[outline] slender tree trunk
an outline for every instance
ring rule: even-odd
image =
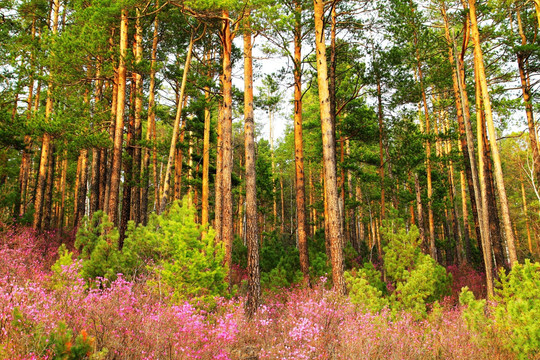
[[[155,82],[157,61],[158,31],[159,22],[157,14],[154,19],[154,24],[152,44],[150,78],[148,104],[147,131],[145,141],[148,143],[155,140]],[[150,148],[144,148],[143,158],[141,166],[142,186],[140,196],[140,217],[142,225],[146,225],[148,220],[148,203],[150,175],[149,169],[150,165]],[[155,181],[155,176],[154,178],[154,188],[158,189],[158,185]],[[156,8],[159,8],[159,1],[156,1]],[[152,147],[155,149],[155,141]],[[154,167],[154,172],[156,172],[155,165]],[[156,201],[159,199],[156,196]]]
[[[36,230],[42,230],[43,226],[43,205],[45,194],[48,171],[54,171],[47,167],[50,155],[51,137],[49,133],[43,133],[42,145],[37,184],[36,189],[36,193],[34,206],[35,210],[34,214],[33,227]],[[45,122],[48,123],[51,117],[53,109],[53,71],[51,68],[50,71],[47,92],[47,96],[45,112]],[[54,37],[58,32],[58,21],[60,4],[60,0],[53,0],[52,11],[52,33]]]
[[[170,180],[173,162],[175,158],[175,154],[181,117],[185,88],[187,80],[187,76],[191,61],[193,45],[194,40],[192,35],[190,38],[183,74],[175,120],[173,127],[173,132],[170,146],[169,153],[163,186],[163,192],[159,207],[161,213],[164,211],[166,206],[170,188]]]
[[[530,227],[530,223],[528,213],[527,202],[525,193],[525,189],[523,181],[521,175],[520,176],[521,192],[522,196],[523,208],[523,213],[526,220],[526,227],[528,243],[528,246],[530,254],[533,254],[532,243]]]
[[[385,178],[384,169],[384,153],[383,148],[384,126],[383,121],[384,117],[382,105],[382,95],[380,79],[377,69],[377,74],[376,78],[377,82],[377,93],[378,109],[379,131],[379,146],[380,158],[379,171],[381,191],[381,220],[385,218],[385,183],[384,176]]]
[[[471,24],[471,32],[474,45],[474,56],[476,60],[478,78],[486,117],[487,129],[489,134],[491,151],[493,159],[494,171],[500,203],[502,217],[508,249],[511,268],[518,260],[516,251],[514,235],[512,229],[507,196],[503,177],[501,161],[497,143],[497,139],[491,109],[491,103],[488,91],[483,59],[477,22],[475,4],[476,0],[469,0],[469,12]]]
[[[524,57],[524,55],[520,50],[517,54],[517,60],[520,77],[523,99],[525,106],[529,135],[529,140],[535,166],[536,176],[537,181],[540,181],[540,154],[538,148],[538,143],[536,131],[536,127],[533,112],[531,90],[529,83],[529,76],[528,69],[526,69],[527,60]],[[520,13],[519,9],[516,13],[518,23],[518,27],[523,46],[527,45],[527,41],[523,30]]]
[[[134,148],[135,114],[136,83],[132,80],[130,86],[130,98],[129,102],[130,106],[130,112],[126,142],[126,152],[127,156],[124,157],[123,166],[124,181],[122,191],[122,205],[120,215],[119,237],[118,246],[120,250],[122,250],[128,223],[130,219],[132,198],[132,193],[134,176],[133,171]]]
[[[489,220],[489,226],[491,237],[492,248],[495,256],[495,269],[502,267],[509,271],[508,263],[505,259],[505,253],[501,231],[496,199],[492,165],[491,160],[491,156],[486,131],[484,124],[484,119],[482,118],[479,126],[481,127],[483,139],[484,163],[485,163],[484,168],[486,179]]]
[[[29,179],[32,145],[32,139],[30,135],[25,135],[24,140],[24,147],[21,158],[21,166],[19,176],[19,205],[18,214],[21,218],[26,213],[26,209],[28,188],[28,179]],[[32,49],[30,56],[30,63],[31,71],[29,76],[26,118],[27,122],[30,123],[32,116],[32,105],[34,85],[34,52]],[[36,31],[35,23],[37,17],[33,16],[31,32],[32,41],[35,39]]]
[[[429,250],[432,257],[437,261],[437,251],[435,243],[435,232],[434,219],[432,205],[432,198],[433,194],[432,187],[431,162],[431,144],[429,138],[426,142],[426,162],[427,184],[428,208],[429,241]],[[425,119],[425,133],[429,136],[431,131],[430,126],[430,121],[426,95],[423,83],[423,75],[418,51],[417,50],[418,74],[422,95]]]
[[[140,71],[133,74],[133,80],[135,83],[134,117],[133,142],[133,155],[132,166],[135,170],[133,176],[134,183],[132,188],[131,199],[131,214],[130,218],[135,221],[135,225],[141,223],[141,198],[142,184],[138,170],[142,167],[141,158],[142,157],[140,144],[142,132],[141,123],[141,117],[143,105],[143,79]],[[142,34],[143,30],[140,21],[141,10],[137,8],[136,30],[134,47],[135,63],[136,67],[140,66],[142,60],[143,46]]]
[[[489,208],[487,189],[487,183],[486,172],[483,148],[484,150],[484,140],[482,126],[484,122],[482,111],[482,102],[481,91],[478,80],[478,75],[475,71],[476,99],[476,110],[478,122],[480,124],[477,128],[478,158],[478,170],[481,199],[481,205],[479,214],[482,219],[483,231],[485,235],[482,239],[482,245],[486,276],[487,292],[489,297],[493,297],[493,268],[492,245],[489,227]],[[475,56],[475,70],[477,67],[477,63],[478,59]]]
[[[281,213],[281,217],[280,228],[281,234],[285,234],[285,206],[284,195],[283,178],[282,174],[279,174],[280,190]],[[291,225],[291,233],[293,228]]]
[[[88,170],[87,172],[88,158],[88,149],[81,149],[79,153],[80,173],[76,184],[77,188],[77,197],[75,200],[77,203],[76,210],[74,216],[74,221],[73,225],[75,229],[78,227],[80,221],[84,215],[85,211],[85,207],[87,188],[87,178]]]
[[[301,21],[302,5],[300,0],[295,0],[295,17],[294,40],[295,51],[294,54],[294,139],[295,153],[296,205],[297,219],[298,245],[300,260],[300,267],[303,274],[303,282],[304,286],[310,286],[309,271],[309,263],[306,216],[305,199],[305,188],[303,142],[302,93],[302,57],[301,53],[302,39],[302,28]],[[310,179],[310,187],[312,192],[311,177]]]
[[[210,154],[210,129],[211,125],[210,100],[210,88],[207,84],[204,89],[205,98],[204,121],[203,153],[203,162],[202,185],[201,212],[201,222],[203,226],[209,223],[209,176]],[[210,58],[209,56],[205,59],[209,64]],[[210,78],[211,74],[209,72],[208,77]]]
[[[443,3],[443,16],[445,20],[445,29],[447,40],[452,42],[453,47],[449,46],[450,63],[455,65],[452,71],[452,75],[454,87],[454,92],[456,100],[456,105],[462,150],[464,159],[465,171],[467,178],[473,218],[475,225],[477,243],[479,249],[483,249],[484,238],[488,236],[481,213],[481,195],[479,185],[478,172],[474,152],[473,134],[470,119],[470,112],[468,100],[468,96],[466,91],[465,76],[462,59],[457,56],[457,51],[455,41],[451,40],[448,28],[448,22],[444,5]],[[466,31],[469,32],[468,25]]]
[[[65,216],[65,208],[66,190],[67,184],[66,186],[67,172],[68,163],[67,154],[67,149],[65,149],[63,153],[62,160],[61,168],[60,187],[60,201],[59,212],[57,218],[57,229],[63,229],[65,222],[64,220]]]
[[[540,28],[540,0],[534,0],[535,9],[536,11],[537,20],[537,24]]]
[[[343,254],[342,252],[343,242],[341,230],[341,223],[338,200],[336,172],[335,147],[335,138],[333,133],[328,84],[326,57],[326,48],[324,38],[324,25],[323,21],[324,13],[324,4],[322,0],[314,0],[315,32],[317,71],[318,79],[321,119],[321,125],[323,148],[323,164],[325,171],[325,181],[326,195],[328,206],[328,220],[331,249],[333,285],[335,291],[341,294],[345,294],[345,285],[343,275]]]
[[[465,251],[466,259],[469,263],[472,259],[472,252],[470,238],[470,230],[468,216],[467,198],[467,194],[465,184],[466,180],[465,179],[465,173],[464,170],[460,171],[460,183],[461,193],[462,207],[463,229],[465,245]]]
[[[225,258],[225,262],[230,272],[232,261],[233,221],[232,183],[231,178],[233,161],[232,136],[232,61],[231,63],[233,33],[231,31],[228,11],[224,9],[223,14],[224,19],[221,34],[221,38],[223,49],[223,81],[222,126],[222,150],[221,193],[222,200],[221,211],[221,239],[225,244],[226,253]],[[230,282],[230,275],[228,279]]]
[[[53,201],[54,183],[55,169],[56,163],[55,148],[54,143],[51,148],[51,152],[49,154],[48,164],[47,166],[49,170],[47,172],[46,184],[44,197],[43,218],[42,223],[41,230],[51,229],[52,219],[52,207]]]
[[[451,159],[452,145],[450,140],[446,140],[446,156],[450,157],[449,163],[449,167],[448,172],[450,188],[450,199],[452,207],[452,223],[454,235],[454,239],[456,243],[457,258],[458,264],[462,264],[466,262],[466,256],[462,240],[463,238],[462,233],[461,226],[458,215],[458,206],[457,199],[456,182],[454,176],[454,169],[453,162]],[[444,129],[445,133],[449,133],[449,127],[448,120],[446,117],[443,119],[444,123]]]
[[[183,162],[183,147],[177,147],[175,157],[175,171],[174,194],[174,199],[179,200],[181,199],[182,182]],[[180,134],[180,138],[179,140],[180,144],[184,144],[186,120],[184,116],[181,127]],[[182,109],[187,105],[187,96],[183,102]]]
[[[426,240],[424,231],[425,227],[424,228],[423,209],[421,197],[421,193],[418,175],[417,173],[414,174],[415,182],[415,189],[417,208],[418,230],[419,228],[421,243],[425,245],[426,245]]]
[[[114,137],[111,171],[110,186],[110,191],[108,205],[108,214],[109,218],[114,224],[118,225],[118,215],[119,197],[121,174],[122,150],[125,105],[126,87],[126,58],[128,43],[128,11],[125,7],[122,11],[120,29],[120,52],[118,70],[118,79],[117,102]]]
[[[222,239],[221,233],[222,225],[221,227],[222,211],[222,185],[223,153],[223,145],[222,126],[223,108],[221,103],[219,106],[219,115],[217,129],[217,154],[216,165],[215,188],[215,211],[214,227],[216,230],[216,241],[221,241]],[[223,78],[221,75],[220,77],[223,84]],[[262,226],[258,227],[263,231],[262,230]],[[262,242],[262,236],[261,239]]]
[[[254,124],[253,107],[253,83],[252,50],[251,33],[247,31],[244,35],[244,102],[245,134],[245,166],[246,172],[245,176],[246,188],[246,242],[248,249],[248,284],[247,297],[245,307],[247,317],[252,318],[256,311],[259,305],[260,291],[259,248],[257,221],[256,180],[255,157]]]

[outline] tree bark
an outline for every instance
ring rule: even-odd
[[[302,94],[302,57],[301,53],[302,41],[302,26],[301,21],[302,5],[300,0],[295,1],[294,53],[294,139],[295,153],[296,205],[297,221],[298,243],[300,262],[300,267],[303,274],[303,282],[304,286],[310,286],[308,245],[306,217],[305,194],[305,176],[304,165],[303,142]]]
[[[126,89],[126,56],[128,44],[128,11],[125,7],[121,13],[120,36],[120,52],[118,70],[118,78],[117,103],[115,125],[113,148],[111,169],[110,190],[108,205],[108,215],[110,220],[116,225],[118,225],[118,217],[119,195],[121,175],[122,147],[123,139],[124,117]]]
[[[488,209],[489,205],[488,201],[486,173],[483,148],[484,150],[484,140],[482,126],[484,122],[482,111],[482,100],[481,91],[478,79],[478,73],[475,71],[476,103],[477,122],[480,124],[477,128],[478,158],[478,172],[481,197],[481,206],[479,209],[479,214],[482,220],[483,232],[486,235],[482,237],[482,250],[485,266],[487,289],[487,293],[489,297],[492,297],[494,293],[493,286],[493,270],[492,249],[492,245],[489,227],[489,213]],[[475,69],[476,71],[478,58],[475,55]]]
[[[493,159],[494,171],[499,197],[501,212],[509,254],[510,265],[511,267],[518,261],[516,252],[514,235],[512,229],[507,197],[504,182],[501,162],[491,108],[491,103],[488,90],[481,47],[476,15],[475,4],[476,0],[469,0],[469,13],[471,24],[471,32],[474,45],[474,56],[476,60],[479,84],[480,85],[483,104],[486,117],[487,128],[489,135],[490,145]]]
[[[157,14],[154,19],[153,37],[152,44],[150,78],[148,104],[148,111],[146,140],[147,144],[153,143],[152,148],[155,148],[155,83],[157,60],[158,32],[159,21]],[[140,210],[140,217],[142,225],[146,225],[148,220],[148,203],[150,176],[149,168],[150,166],[150,148],[144,148],[143,158],[141,166],[142,186],[140,197],[140,201],[141,205]],[[158,184],[156,183],[154,177],[154,188],[158,189]],[[156,1],[156,8],[159,8],[159,1]],[[156,196],[156,201],[159,199]]]
[[[517,60],[520,77],[523,99],[525,106],[529,135],[529,140],[535,166],[536,176],[537,181],[540,181],[540,154],[538,148],[538,144],[535,121],[533,113],[530,81],[528,70],[526,67],[527,63],[523,52],[519,51],[517,53]],[[518,23],[518,27],[523,46],[527,45],[527,40],[523,31],[519,8],[516,14]]]
[[[187,76],[191,61],[194,38],[192,34],[188,47],[186,59],[184,67],[183,75],[175,120],[173,127],[173,132],[170,146],[169,153],[163,186],[163,192],[159,207],[161,213],[165,210],[170,188],[170,180],[172,169],[172,165],[175,158],[175,153],[176,149],[181,117],[182,111],[185,88],[187,80]]]
[[[323,164],[325,171],[325,181],[326,195],[328,206],[328,220],[331,249],[333,285],[336,292],[340,294],[344,294],[346,289],[343,274],[343,256],[342,249],[343,245],[337,188],[336,170],[335,149],[335,139],[333,133],[328,84],[326,53],[326,48],[324,38],[324,4],[322,0],[314,0],[315,32],[317,70],[319,90],[319,96],[321,119],[321,125],[323,148]]]
[[[130,217],[138,225],[141,221],[141,200],[142,183],[140,180],[140,173],[136,170],[141,169],[141,149],[140,145],[142,132],[141,125],[141,117],[143,105],[143,80],[141,72],[138,68],[142,62],[143,44],[142,34],[143,30],[140,21],[141,10],[137,8],[136,30],[134,48],[135,64],[137,71],[133,73],[133,80],[135,84],[134,117],[133,140],[133,154],[132,167],[137,171],[132,175],[134,181],[131,196],[131,213]]]
[[[79,154],[80,168],[80,174],[78,178],[78,182],[76,185],[78,189],[77,192],[77,199],[74,200],[77,201],[77,204],[73,226],[76,228],[79,226],[79,223],[85,213],[85,208],[87,188],[87,177],[88,173],[87,169],[88,161],[88,149],[81,149]]]
[[[259,306],[260,292],[259,248],[257,219],[256,180],[255,157],[254,124],[253,103],[253,79],[252,56],[252,47],[251,34],[248,29],[244,35],[244,107],[245,129],[245,159],[246,207],[246,242],[248,249],[248,282],[247,297],[245,307],[247,317],[251,319]]]
[[[203,226],[209,223],[209,176],[210,154],[210,130],[211,124],[210,101],[210,88],[207,84],[204,88],[205,101],[204,118],[203,152],[203,162],[202,185],[201,212],[201,222]],[[210,63],[210,58],[208,55],[205,62]],[[211,73],[209,73],[207,77],[211,78]]]
[[[221,129],[222,133],[222,149],[221,192],[222,201],[221,210],[221,239],[225,244],[226,253],[225,258],[226,264],[230,271],[232,263],[233,219],[232,182],[231,180],[233,154],[232,143],[232,64],[231,60],[232,52],[232,42],[234,35],[231,31],[228,11],[224,10],[222,15],[224,19],[222,30],[220,34],[223,50],[222,76],[223,84],[222,123]],[[230,272],[228,279],[230,282]]]
[[[51,147],[51,151],[49,154],[47,169],[48,167],[46,182],[44,198],[43,217],[42,223],[41,230],[46,230],[51,229],[52,219],[52,211],[53,197],[54,183],[55,169],[56,163],[55,148],[54,143]]]
[[[42,144],[36,191],[34,206],[35,209],[33,223],[33,228],[36,230],[42,230],[43,214],[43,204],[45,195],[47,176],[48,171],[52,171],[47,165],[49,160],[51,141],[51,135],[48,133],[43,133]],[[51,68],[50,71],[47,92],[47,96],[45,112],[45,122],[48,123],[51,117],[53,109],[53,72]],[[60,4],[60,0],[53,0],[52,13],[52,34],[55,35],[58,33],[58,21]]]

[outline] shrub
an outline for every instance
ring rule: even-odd
[[[520,358],[535,358],[540,355],[540,312],[540,263],[532,263],[527,259],[524,264],[515,264],[509,274],[507,275],[503,269],[500,275],[500,284],[497,289],[495,298],[498,304],[494,311],[496,321],[499,326],[512,334],[510,346]]]
[[[118,250],[118,232],[103,213],[97,212],[86,226],[81,227],[77,236],[76,245],[81,249],[82,267],[82,275],[87,278],[103,277],[113,281],[119,272],[131,279],[143,274],[148,275],[165,287],[168,293],[178,299],[208,299],[213,296],[226,294],[225,278],[227,271],[223,264],[225,252],[222,243],[214,243],[214,230],[197,224],[194,218],[195,210],[185,198],[183,202],[174,202],[165,214],[152,215],[147,226],[136,226],[130,221],[122,250]]]
[[[377,311],[388,305],[395,310],[405,310],[412,311],[418,318],[427,315],[427,304],[432,303],[449,293],[451,281],[451,275],[446,273],[445,269],[429,256],[422,253],[419,248],[420,242],[418,229],[414,226],[407,232],[399,221],[395,231],[391,226],[382,227],[381,232],[388,245],[384,249],[384,268],[388,285],[382,281],[381,273],[369,264],[355,272],[346,273],[346,277],[352,302],[361,303],[372,311]],[[388,293],[389,289],[393,289],[390,293],[388,298],[381,298]]]
[[[383,295],[386,288],[384,283],[381,279],[381,273],[370,263],[366,263],[363,268],[344,273],[345,278],[350,297],[352,303],[361,305],[367,309],[374,312],[381,311],[384,307],[388,306],[388,300]]]
[[[118,244],[119,234],[113,223],[109,221],[108,216],[101,211],[97,211],[90,220],[85,218],[76,235],[75,247],[80,250],[80,257],[83,261],[81,275],[86,278],[92,278],[101,277],[113,280],[116,278],[117,273],[121,272],[121,255],[118,249]]]
[[[467,287],[463,288],[460,297],[460,303],[466,307],[463,311],[463,316],[469,328],[478,334],[480,339],[484,339],[488,337],[496,339],[507,339],[500,345],[510,350],[521,359],[528,359],[537,358],[540,354],[540,324],[538,320],[540,316],[540,264],[525,260],[524,264],[515,264],[508,276],[503,269],[500,274],[500,281],[495,290],[495,302],[489,302],[486,306],[486,299],[476,300],[472,292]]]

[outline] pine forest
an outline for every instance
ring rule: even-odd
[[[34,360],[119,359],[540,359],[540,153],[537,127],[540,107],[540,0],[0,0],[0,359]]]

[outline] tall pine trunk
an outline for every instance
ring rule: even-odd
[[[160,212],[161,213],[165,210],[170,189],[170,181],[173,163],[175,158],[175,154],[179,132],[180,123],[182,111],[185,88],[187,80],[187,76],[191,61],[194,40],[192,34],[188,47],[184,68],[177,109],[170,146],[165,175],[163,183],[163,191],[159,206]]]
[[[121,174],[122,150],[124,121],[126,86],[126,59],[128,43],[128,11],[125,7],[121,12],[120,37],[120,52],[118,70],[118,81],[117,90],[115,127],[111,168],[110,187],[108,206],[108,214],[109,218],[114,224],[118,225],[118,217],[119,197]]]
[[[232,41],[234,37],[230,27],[231,25],[228,11],[224,10],[222,15],[224,19],[220,35],[223,50],[222,59],[222,67],[223,95],[221,123],[221,145],[222,149],[221,172],[221,214],[220,218],[221,222],[221,235],[220,240],[225,243],[225,262],[229,269],[229,273],[228,280],[231,280],[230,274],[232,261],[233,220],[232,178],[231,180],[233,161],[232,134]]]
[[[155,141],[155,82],[157,62],[158,30],[158,26],[159,22],[157,14],[154,20],[153,38],[152,43],[151,62],[148,106],[147,129],[146,137],[145,139],[148,144]],[[151,153],[150,152],[150,148],[145,148],[141,165],[142,186],[140,194],[140,214],[139,216],[143,225],[146,225],[148,220],[148,202],[150,178],[150,174],[149,170]],[[158,189],[158,185],[154,180],[154,187]],[[156,8],[159,8],[159,1],[156,1]],[[155,142],[151,147],[155,149]]]
[[[491,102],[488,90],[485,70],[476,15],[476,10],[475,6],[476,0],[469,0],[469,13],[471,25],[471,33],[474,45],[474,54],[478,81],[480,86],[482,99],[486,120],[487,129],[489,134],[490,145],[493,159],[494,171],[499,198],[502,217],[509,255],[510,264],[511,268],[517,260],[514,235],[512,229],[507,196],[503,176],[501,162],[491,108]]]
[[[301,51],[302,29],[301,20],[302,6],[300,0],[295,0],[295,17],[294,40],[295,49],[294,54],[294,137],[295,155],[296,203],[297,221],[298,243],[300,262],[300,267],[303,274],[303,282],[305,286],[310,286],[309,271],[309,261],[307,241],[306,207],[305,204],[305,180],[303,146],[302,107],[302,71],[301,66],[302,62]]]
[[[317,71],[318,79],[320,109],[323,150],[323,159],[325,187],[325,191],[328,207],[328,234],[330,238],[331,252],[332,274],[334,290],[341,294],[345,294],[345,284],[343,276],[343,240],[340,226],[341,222],[338,199],[336,172],[335,147],[335,139],[333,129],[329,95],[326,54],[326,49],[324,31],[324,4],[322,0],[314,0],[315,34]]]
[[[257,220],[256,181],[254,127],[253,100],[253,79],[251,34],[248,29],[244,35],[244,107],[245,129],[245,159],[246,207],[246,242],[248,249],[247,264],[248,276],[248,284],[246,304],[245,305],[247,318],[252,318],[259,306],[260,290],[259,247]]]
[[[47,166],[49,161],[51,142],[51,135],[45,131],[42,138],[42,144],[40,160],[38,174],[34,206],[35,212],[34,210],[33,228],[36,230],[43,230],[43,221],[44,201],[46,189],[48,172],[54,171]],[[49,71],[49,78],[47,90],[47,96],[45,112],[45,122],[49,123],[53,110],[53,71],[52,67]],[[58,21],[60,4],[60,0],[53,0],[51,27],[53,36],[58,33]]]

